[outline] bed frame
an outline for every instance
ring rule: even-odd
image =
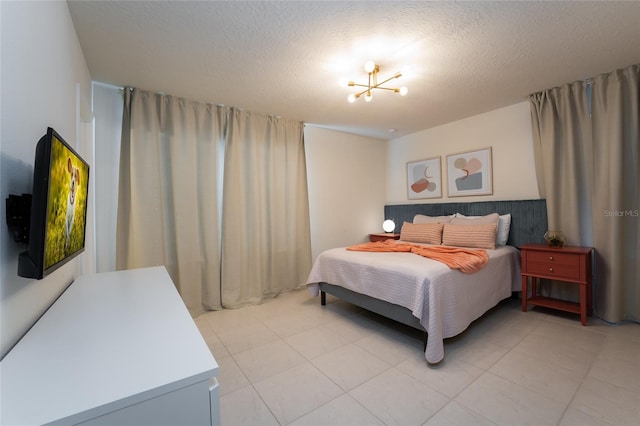
[[[415,215],[420,214],[432,216],[450,215],[456,213],[467,215],[484,215],[496,212],[500,214],[511,213],[511,227],[507,244],[517,247],[529,243],[543,243],[543,236],[547,229],[547,222],[546,201],[544,199],[532,200],[497,201],[462,203],[422,204],[386,205],[384,209],[386,219],[394,220],[397,229],[402,226],[402,222],[412,222]],[[426,349],[427,337],[425,329],[407,308],[393,304],[328,283],[320,283],[321,304],[326,306],[326,293],[383,316],[417,329],[425,333],[424,345]]]

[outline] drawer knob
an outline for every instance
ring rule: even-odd
[[[549,256],[549,260],[553,261],[551,260],[553,260],[553,256]]]
[[[553,268],[551,266],[549,269],[549,272],[553,272]]]

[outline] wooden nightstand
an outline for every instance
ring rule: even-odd
[[[581,324],[586,326],[586,316],[591,315],[592,305],[592,256],[593,248],[589,247],[569,246],[560,248],[556,248],[540,244],[528,244],[520,247],[522,260],[522,311],[526,312],[528,304],[542,306],[580,314]],[[551,279],[580,285],[580,303],[575,303],[537,295],[537,278]],[[531,277],[531,296],[528,298],[528,281]]]
[[[382,241],[390,239],[398,240],[400,238],[400,234],[394,233],[374,233],[369,235],[370,242]]]

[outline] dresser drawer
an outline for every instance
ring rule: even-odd
[[[575,265],[570,265],[562,263],[557,263],[548,261],[544,262],[537,262],[530,260],[526,263],[525,272],[527,273],[552,278],[563,279],[580,280],[581,276],[580,277],[581,272],[578,261]]]
[[[528,259],[528,262],[547,263],[551,266],[556,265],[562,265],[573,266],[578,267],[580,263],[580,255],[576,254],[568,253],[563,253],[557,252],[557,253],[546,251],[529,251],[527,255]]]

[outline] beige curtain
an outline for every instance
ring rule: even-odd
[[[592,105],[595,177],[593,181],[594,197],[593,209],[594,227],[594,243],[598,252],[596,267],[596,282],[594,298],[597,302],[598,313],[606,320],[615,322],[627,319],[640,320],[640,66],[635,65],[625,69],[595,77],[592,82]]]
[[[265,299],[274,297],[281,292],[297,288],[304,284],[311,266],[310,231],[307,188],[302,123],[253,113],[238,109],[232,109],[226,139],[223,202],[222,263],[222,306],[231,308],[258,303]]]
[[[226,108],[194,102],[168,96],[127,89],[125,93],[121,153],[118,211],[116,268],[123,269],[164,265],[167,269],[191,314],[196,315],[204,310],[221,308],[220,292],[218,187],[223,136],[226,124]]]
[[[640,180],[639,99],[638,66],[633,66],[594,78],[592,82],[591,115],[589,109],[587,82],[577,82],[541,92],[530,96],[536,170],[541,195],[547,199],[549,228],[562,230],[567,236],[569,244],[594,246],[596,250],[594,286],[594,308],[596,315],[608,321],[640,320],[639,225],[640,194],[638,184]],[[550,292],[563,298],[556,288],[550,288]],[[563,292],[571,291],[565,286]]]
[[[530,99],[536,172],[541,197],[546,198],[548,217],[548,226],[550,230],[562,231],[567,238],[567,245],[591,245],[591,187],[587,184],[592,178],[592,143],[586,84],[585,82],[577,82],[531,95]]]

